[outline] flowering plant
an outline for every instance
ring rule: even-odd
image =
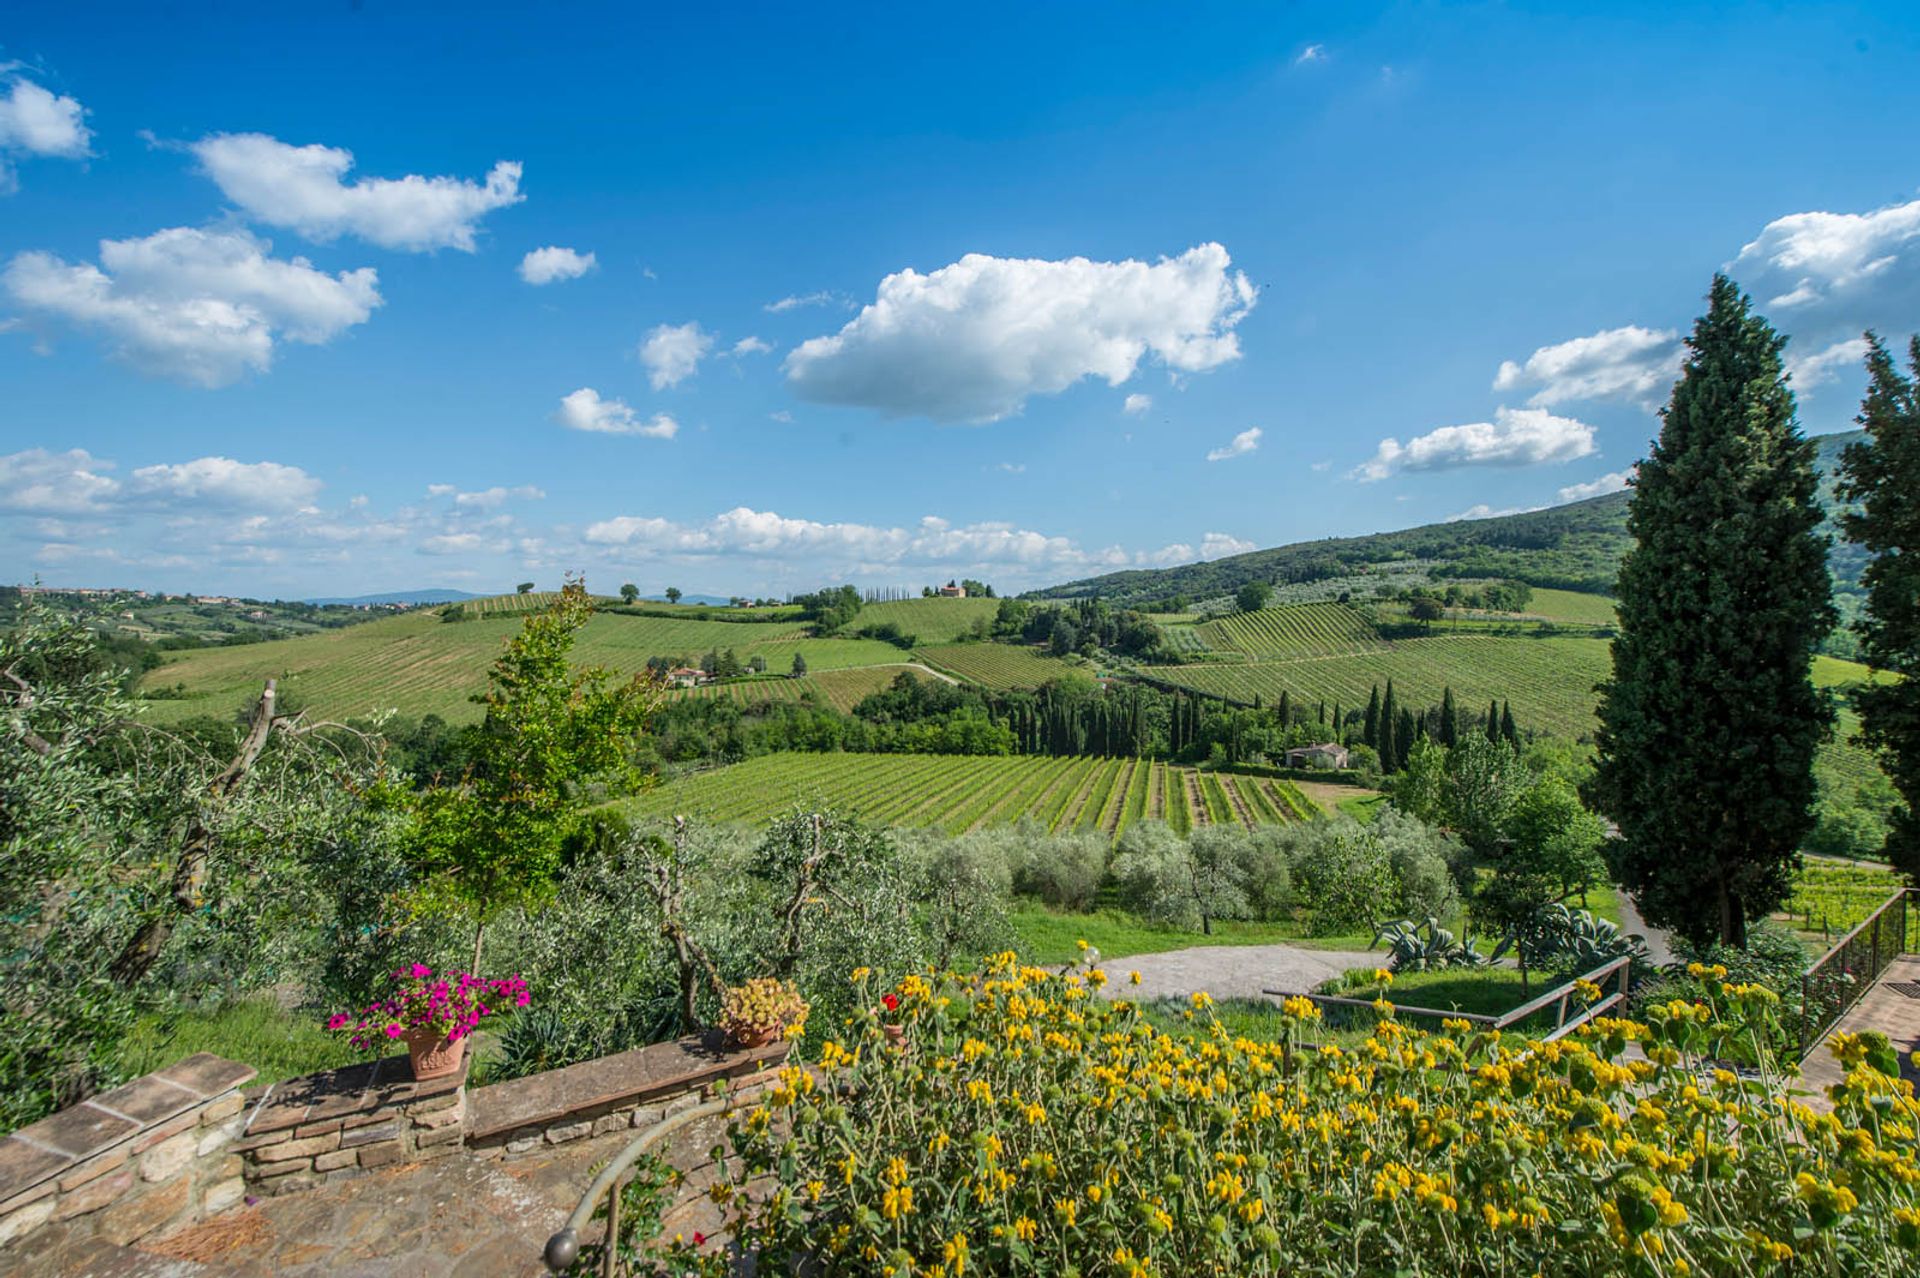
[[[729,1033],[738,1038],[787,1032],[804,1023],[809,1007],[792,983],[769,978],[754,978],[742,986],[729,988],[723,997],[720,1023]]]
[[[1647,1005],[1637,1020],[1598,1016],[1556,1042],[1537,1042],[1449,1019],[1437,1033],[1401,1024],[1389,1002],[1365,1035],[1329,1036],[1312,1000],[1288,999],[1274,1041],[1235,1036],[1197,996],[1192,1030],[1165,1034],[1126,1001],[1104,997],[1089,972],[1028,967],[1006,953],[976,972],[911,974],[890,989],[898,1008],[854,1014],[845,1032],[822,1044],[816,1069],[787,1066],[763,1099],[732,1117],[723,1176],[709,1189],[737,1243],[767,1272],[805,1271],[944,1278],[1007,1273],[1094,1278],[1385,1273],[1699,1278],[1914,1273],[1920,1238],[1920,1104],[1883,1037],[1838,1035],[1831,1044],[1848,1076],[1819,1097],[1798,1089],[1765,1047],[1778,998],[1707,967],[1691,977],[1691,997]],[[1746,1040],[1760,1064],[1752,1077],[1715,1067],[1731,1041]],[[883,1027],[896,1018],[911,1027],[915,1052],[887,1051]],[[725,1274],[728,1257],[702,1256],[702,1274]],[[884,1005],[861,979],[862,1005]]]
[[[528,1005],[531,999],[527,984],[518,974],[501,979],[484,979],[467,972],[436,972],[422,963],[391,972],[393,992],[356,1014],[343,1012],[331,1016],[325,1024],[330,1031],[346,1033],[355,1048],[372,1051],[415,1030],[434,1030],[456,1042],[474,1030],[482,1017]]]

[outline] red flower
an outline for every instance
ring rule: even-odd
[[[891,1012],[897,1010],[899,1003],[898,997],[895,994],[889,993],[882,997],[882,1002],[887,1011]]]
[[[704,1246],[707,1237],[702,1233],[697,1230],[693,1235],[693,1242],[696,1247]]]

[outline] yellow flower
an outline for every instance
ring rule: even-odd
[[[893,1222],[914,1211],[914,1196],[910,1186],[898,1185],[887,1189],[883,1195],[881,1211],[884,1218]]]
[[[1016,1218],[1014,1222],[1014,1231],[1017,1238],[1023,1242],[1031,1242],[1037,1234],[1037,1223],[1027,1216],[1023,1215]]]
[[[1384,968],[1375,968],[1372,975],[1374,981],[1383,985],[1392,985],[1395,976],[1391,970]]]
[[[1136,986],[1141,985],[1142,977],[1139,971],[1135,970],[1130,972],[1129,977],[1129,984]],[[1915,1054],[1920,1056],[1920,1053]]]
[[[1195,1009],[1206,1009],[1215,1005],[1212,996],[1203,991],[1193,993],[1190,997],[1190,1002]]]

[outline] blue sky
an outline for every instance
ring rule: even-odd
[[[16,4],[0,24],[0,579],[296,596],[446,585],[486,591],[581,570],[595,586],[773,594],[840,580],[911,587],[965,573],[1016,589],[1101,571],[1547,504],[1618,485],[1653,433],[1684,332],[1715,269],[1728,267],[1792,339],[1808,430],[1843,429],[1856,407],[1860,329],[1904,335],[1920,324],[1920,15],[1911,6],[1329,5],[742,7],[711,16],[654,6],[431,7],[366,3],[212,9]]]

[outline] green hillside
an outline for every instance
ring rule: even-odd
[[[1222,596],[1253,580],[1284,585],[1375,573],[1412,562],[1434,578],[1507,578],[1542,587],[1602,594],[1610,591],[1629,541],[1625,521],[1629,494],[1622,492],[1543,510],[1480,520],[1463,520],[1363,536],[1306,541],[1217,560],[1163,569],[1130,570],[1072,581],[1029,594],[1030,598],[1061,599],[1099,596],[1116,605],[1136,605],[1184,596],[1195,601]],[[1822,474],[1821,499],[1834,510],[1833,478],[1843,448],[1863,438],[1859,431],[1819,436],[1816,462]],[[1832,566],[1843,613],[1849,612],[1863,562],[1859,550],[1836,540]]]
[[[518,611],[500,610],[469,621],[448,622],[433,613],[402,616],[327,633],[230,649],[208,649],[181,653],[147,675],[140,684],[152,718],[164,723],[200,714],[228,715],[257,694],[262,680],[277,677],[289,702],[325,717],[342,718],[392,710],[411,715],[437,714],[454,723],[478,720],[480,710],[469,699],[485,688],[488,665],[525,618]],[[602,611],[583,630],[574,658],[630,675],[643,670],[650,656],[696,660],[709,649],[733,649],[743,661],[762,655],[773,672],[785,673],[801,653],[812,673],[896,664],[907,656],[893,645],[874,640],[809,637],[806,625],[795,621],[748,622],[685,620]]]

